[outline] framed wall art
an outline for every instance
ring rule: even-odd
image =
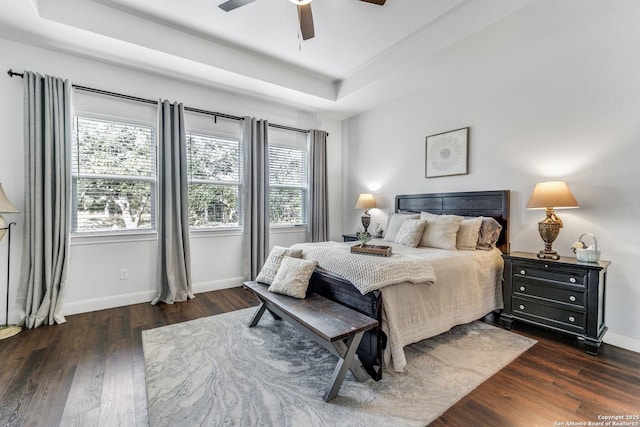
[[[467,127],[426,137],[426,148],[425,157],[426,165],[425,176],[428,178],[455,175],[468,174],[468,140],[469,128]]]

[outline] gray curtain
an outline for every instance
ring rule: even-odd
[[[71,95],[72,84],[66,80],[24,71],[25,203],[24,241],[20,281],[17,296],[20,320],[27,328],[35,328],[43,324],[65,323],[65,319],[62,313],[63,300],[69,266],[71,202],[70,155],[72,132]]]
[[[328,240],[329,236],[328,225],[328,202],[327,179],[327,157],[326,148],[327,132],[320,130],[310,130],[309,135],[310,159],[310,224],[308,230],[309,240],[313,242],[319,242]]]
[[[243,267],[245,280],[254,280],[268,256],[269,246],[269,188],[268,149],[268,122],[245,116],[243,126],[244,189],[242,206],[243,212]]]
[[[158,269],[157,290],[151,304],[156,304],[160,301],[169,304],[193,298],[190,262],[188,207],[188,186],[186,144],[186,135],[184,121],[184,109],[182,104],[174,103],[165,100],[160,102],[159,116],[158,205]]]

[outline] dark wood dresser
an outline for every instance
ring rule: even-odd
[[[562,257],[558,260],[538,259],[535,253],[519,252],[512,252],[502,255],[505,261],[503,290],[504,308],[500,318],[501,323],[511,330],[514,320],[518,320],[575,336],[587,345],[587,353],[596,355],[607,328],[605,324],[605,306],[606,274],[609,261],[601,261],[593,263],[584,263],[570,257]]]

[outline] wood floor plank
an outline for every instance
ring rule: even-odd
[[[133,402],[135,413],[135,425],[140,426],[144,426],[148,425],[148,416],[147,397],[145,383],[145,368],[142,344],[142,328],[136,328],[132,340],[132,354],[134,393]]]
[[[134,390],[136,386],[133,375],[133,361],[130,341],[125,338],[121,338],[115,341],[111,341],[107,354],[102,392],[100,419],[100,425],[109,425],[124,426],[135,425],[136,421],[135,404],[135,394]]]
[[[83,426],[111,425],[148,426],[144,363],[141,334],[145,330],[254,306],[258,303],[250,291],[239,287],[199,294],[192,300],[171,305],[161,303],[154,306],[147,303],[69,316],[66,324],[27,330],[11,338],[0,341],[0,426],[46,425]],[[434,421],[432,426],[553,426],[554,422],[577,421],[596,421],[599,414],[638,414],[640,410],[640,354],[603,344],[597,357],[589,356],[573,339],[529,326],[517,324],[512,331],[536,339],[538,343],[506,367],[483,383]]]

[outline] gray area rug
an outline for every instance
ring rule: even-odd
[[[535,341],[481,322],[459,326],[440,336],[406,347],[408,363],[404,373],[384,372],[382,380],[359,383],[349,372],[336,399],[324,403],[322,396],[336,363],[337,358],[284,321],[275,321],[266,313],[256,328],[246,326],[256,308],[251,308],[150,330],[143,331],[143,339],[149,419],[151,426],[383,426],[425,426],[476,387],[533,345]]]

